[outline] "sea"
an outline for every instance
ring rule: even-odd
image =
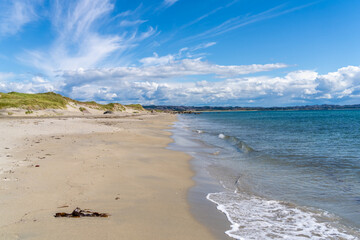
[[[200,192],[207,193],[202,198],[219,213],[227,217],[225,233],[229,238],[242,239],[360,239],[360,111],[354,110],[338,111],[250,111],[228,112],[205,112],[197,115],[189,114],[179,115],[172,131],[174,140],[171,148],[187,152],[193,157],[192,166],[196,173],[194,179],[196,184],[192,193]]]

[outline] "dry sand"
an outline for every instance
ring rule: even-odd
[[[62,119],[0,119],[0,169],[4,170],[0,177],[0,239],[214,239],[208,230],[194,219],[189,210],[187,200],[187,191],[193,184],[191,178],[193,174],[189,167],[189,156],[183,153],[169,150],[164,148],[171,142],[170,133],[164,130],[175,120],[175,116],[167,114],[148,115],[134,117],[95,119],[66,118]],[[110,218],[56,218],[52,216],[57,212],[70,212],[77,207],[111,214]]]

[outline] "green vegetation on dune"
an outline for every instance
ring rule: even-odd
[[[70,101],[74,102],[74,103],[83,105],[89,108],[100,110],[108,111],[106,110],[113,111],[121,111],[125,110],[125,107],[121,104],[117,103],[101,104],[94,102],[96,101],[82,102],[78,101],[67,98]]]
[[[127,107],[132,109],[141,111],[145,111],[145,110],[142,105],[138,104],[131,104],[129,105],[124,105]]]
[[[125,109],[125,108],[122,104],[116,103],[110,103],[106,105],[102,105],[106,108],[104,109],[115,111],[124,111]]]
[[[67,102],[64,97],[58,94],[52,92],[35,94],[29,94],[13,92],[8,93],[0,93],[0,109],[7,108],[19,108],[31,110],[52,109],[61,109],[66,107]]]
[[[100,110],[107,111],[124,111],[125,107],[121,104],[118,103],[100,104],[93,101],[87,102],[81,102],[52,92],[44,93],[30,94],[14,92],[8,93],[0,93],[0,109],[13,108],[27,109],[29,115],[33,112],[30,110],[55,109],[62,109],[66,108],[67,104],[70,103],[77,105],[82,105],[79,109],[79,111],[83,111],[87,110],[83,107]],[[139,104],[133,104],[131,105],[127,105],[127,107],[137,110],[143,111],[145,109]]]

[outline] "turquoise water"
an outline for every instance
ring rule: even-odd
[[[358,239],[360,224],[360,111],[278,111],[259,112],[238,112],[204,113],[197,115],[181,115],[176,127],[182,134],[186,133],[192,141],[201,143],[204,147],[194,146],[189,152],[207,172],[223,186],[223,191],[209,193],[208,199],[216,204],[219,210],[226,214],[231,224],[227,235],[239,239]]]

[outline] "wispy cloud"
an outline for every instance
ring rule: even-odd
[[[201,16],[190,22],[179,27],[176,32],[174,32],[168,37],[162,40],[161,42],[164,43],[168,42],[174,39],[178,32],[191,26],[216,13],[233,5],[239,1],[240,0],[235,0],[223,6],[218,7],[207,13]],[[186,40],[190,38],[187,38],[183,40]]]
[[[194,36],[189,37],[184,40],[202,39],[217,36],[239,28],[244,27],[250,24],[274,18],[296,11],[300,10],[315,4],[316,2],[313,3],[307,4],[291,8],[285,9],[286,5],[282,4],[264,11],[257,14],[244,16],[239,16],[231,18],[220,24],[212,28]]]
[[[180,0],[164,0],[152,11],[156,13],[163,11],[168,8],[170,7],[179,1]]]
[[[220,11],[221,10],[225,9],[233,5],[239,1],[240,0],[235,0],[223,6],[218,7],[207,13],[186,24],[180,27],[180,29],[183,29],[195,24],[212,15]]]
[[[203,43],[198,45],[191,49],[194,51],[201,49],[205,49],[210,47],[216,45],[216,42],[206,42],[208,43]]]
[[[122,27],[131,27],[142,24],[143,23],[147,22],[147,20],[143,20],[139,19],[137,20],[125,20],[121,21],[119,25]]]
[[[164,8],[165,7],[169,7],[173,5],[180,0],[164,0],[163,3]]]
[[[45,71],[49,75],[54,75],[54,71],[59,70],[97,67],[111,55],[115,53],[119,55],[121,53],[137,46],[138,42],[142,41],[156,33],[156,29],[149,27],[147,31],[143,32],[138,31],[136,24],[133,24],[133,28],[126,32],[119,23],[119,28],[116,34],[108,34],[100,33],[100,29],[105,26],[107,22],[113,20],[111,16],[114,6],[110,0],[94,0],[90,1],[86,0],[72,1],[64,3],[60,0],[53,2],[51,22],[55,31],[57,32],[57,36],[53,43],[46,49],[31,50],[27,50],[25,54],[21,55],[18,59],[41,70]],[[129,28],[130,22],[124,23]],[[117,60],[113,59],[114,65]]]
[[[27,24],[38,19],[38,15],[36,13],[36,7],[43,1],[36,0],[32,1],[28,0],[14,0],[12,1],[2,1],[0,4],[0,36],[14,35],[20,31]]]
[[[122,17],[137,16],[138,16],[140,12],[143,7],[143,5],[141,2],[138,7],[136,9],[132,10],[127,10],[118,14],[114,17],[114,19]]]
[[[109,0],[101,1],[95,0],[93,1],[83,0],[66,2],[58,0],[55,0],[53,7],[53,16],[51,20],[56,29],[62,37],[70,38],[75,41],[82,37],[93,30],[96,30],[96,22],[100,22],[105,16],[113,10],[114,6]]]

